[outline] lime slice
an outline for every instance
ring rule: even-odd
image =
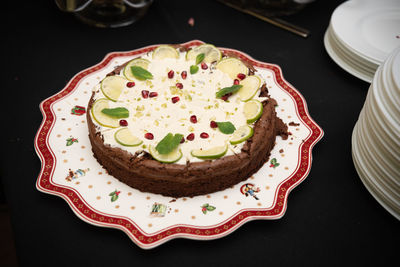
[[[247,101],[253,98],[259,88],[260,88],[261,84],[261,79],[259,76],[253,75],[252,76],[248,76],[243,80],[239,83],[243,86],[242,87],[238,92],[239,98],[240,96],[241,101]]]
[[[125,87],[127,80],[124,78],[120,76],[116,76],[112,75],[114,76],[108,76],[102,80],[101,85],[101,90],[105,96],[109,99],[113,101],[117,101],[120,95]]]
[[[209,44],[204,44],[193,48],[186,53],[186,60],[196,60],[197,55],[204,53],[205,57],[203,61],[207,63],[210,63],[216,61],[220,61],[222,57],[222,52],[213,45]]]
[[[128,128],[122,128],[115,132],[114,137],[116,141],[120,144],[124,146],[131,146],[129,147],[137,146],[143,143],[143,141],[138,138],[139,137],[134,136]]]
[[[248,139],[253,136],[253,128],[247,125],[242,125],[244,126],[239,127],[233,134],[230,140],[230,143],[233,145],[238,144]]]
[[[242,73],[246,75],[248,74],[248,68],[238,59],[230,57],[231,58],[226,58],[222,59],[218,64],[217,62],[216,68],[223,72],[227,74],[233,79],[237,79],[237,74]]]
[[[174,47],[167,45],[160,45],[160,46],[156,48],[153,52],[152,57],[154,59],[161,59],[170,58],[174,58],[178,59],[179,57],[179,53]]]
[[[250,100],[246,102],[243,107],[243,111],[246,119],[247,119],[247,123],[252,123],[256,121],[261,117],[263,110],[263,106],[261,102],[257,100]]]
[[[102,126],[113,128],[116,128],[120,126],[119,123],[119,119],[116,119],[106,115],[100,111],[106,108],[109,108],[109,104],[113,101],[103,98],[95,101],[91,109],[91,112],[92,116],[96,122]]]
[[[222,146],[220,146],[214,147],[207,150],[199,149],[195,149],[191,151],[191,155],[200,159],[204,159],[205,160],[210,159],[214,159],[219,158],[225,155],[228,149],[228,145],[226,144]]]
[[[137,80],[133,75],[131,71],[131,67],[133,66],[137,66],[147,69],[150,63],[150,61],[145,59],[139,58],[135,58],[137,59],[134,59],[129,62],[128,62],[123,71],[124,76],[128,79],[131,80]]]
[[[156,160],[163,163],[173,163],[177,161],[182,157],[182,153],[180,149],[177,148],[171,152],[167,154],[160,154],[155,148],[155,147],[150,145],[149,147],[149,151],[152,157]]]

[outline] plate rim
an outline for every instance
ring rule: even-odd
[[[304,125],[309,129],[310,133],[303,141],[299,148],[299,159],[295,171],[276,187],[274,202],[269,208],[249,209],[242,209],[221,223],[207,227],[190,226],[179,224],[173,225],[151,234],[147,234],[129,218],[104,213],[92,210],[82,197],[77,190],[53,183],[51,179],[56,165],[55,155],[50,148],[48,138],[55,123],[55,116],[52,105],[59,100],[71,94],[83,78],[108,66],[112,59],[116,57],[128,57],[148,52],[161,44],[156,44],[128,51],[109,52],[98,64],[87,68],[74,75],[62,90],[42,101],[39,106],[43,118],[34,140],[34,148],[41,162],[41,168],[36,183],[37,190],[63,198],[78,217],[84,221],[93,225],[118,229],[126,233],[133,242],[143,249],[150,249],[176,238],[184,238],[200,240],[209,240],[223,237],[231,233],[247,222],[258,219],[280,219],[286,211],[289,193],[307,177],[311,169],[312,161],[312,149],[315,145],[324,136],[324,131],[310,116],[305,98],[288,82],[284,79],[281,68],[277,65],[256,60],[247,54],[231,48],[217,47],[220,49],[231,53],[243,60],[251,63],[257,67],[272,70],[276,85],[287,93],[294,102],[297,115]],[[199,40],[193,40],[179,44],[185,47],[197,46],[205,43]]]

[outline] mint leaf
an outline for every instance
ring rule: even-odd
[[[205,54],[203,53],[199,54],[196,56],[196,65],[200,63],[204,60],[205,56]]]
[[[145,80],[154,78],[153,77],[153,76],[150,72],[143,68],[139,66],[131,66],[131,71],[132,73],[135,77],[136,78],[140,80]]]
[[[127,118],[129,117],[129,113],[128,109],[127,109],[123,107],[119,107],[115,108],[105,108],[100,111],[108,116],[119,119],[120,118]]]
[[[191,65],[190,68],[190,73],[193,74],[197,73],[199,69],[200,68],[196,65]]]
[[[227,122],[217,122],[218,127],[221,132],[225,134],[232,134],[236,129],[234,125],[230,122],[229,121]]]
[[[242,88],[242,85],[232,85],[231,87],[227,87],[223,88],[216,93],[216,97],[219,98],[229,93],[233,93],[237,91],[241,88]]]
[[[177,134],[173,135],[172,133],[169,133],[157,144],[156,149],[160,154],[167,154],[171,152],[175,149],[177,148],[181,141],[183,136],[182,134]]]

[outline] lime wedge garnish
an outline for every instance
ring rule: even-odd
[[[246,119],[247,119],[247,123],[252,123],[256,121],[261,117],[263,110],[263,106],[261,102],[257,100],[250,100],[246,102],[243,107],[243,111]]]
[[[253,136],[253,128],[247,125],[242,125],[244,126],[239,127],[233,134],[230,140],[230,143],[234,145],[237,144],[238,144],[248,139]]]
[[[219,158],[225,155],[228,149],[228,145],[226,144],[222,146],[220,146],[214,147],[206,150],[200,149],[195,149],[191,151],[191,155],[200,159],[204,159],[205,160],[210,159],[214,159]]]
[[[229,75],[232,79],[236,79],[237,78],[237,74],[242,73],[246,75],[248,74],[248,68],[238,59],[230,57],[231,58],[225,58],[221,60],[221,61],[217,63],[216,68],[225,73]]]
[[[243,80],[239,83],[243,86],[242,87],[238,92],[239,98],[240,96],[241,101],[247,101],[253,98],[259,88],[260,88],[261,84],[261,79],[259,76],[253,75],[252,76],[248,76]]]
[[[120,144],[124,146],[128,146],[132,147],[133,146],[137,146],[143,143],[143,141],[138,138],[139,137],[134,136],[128,128],[122,128],[115,132],[114,137],[116,141]]]
[[[167,45],[160,45],[160,46],[156,48],[153,52],[152,57],[154,59],[161,59],[170,58],[174,58],[178,59],[179,57],[179,53],[174,47]]]
[[[173,163],[177,161],[182,157],[182,153],[180,149],[178,148],[167,154],[160,154],[155,148],[155,147],[150,145],[149,147],[149,151],[152,157],[156,160],[163,163]]]
[[[96,122],[102,126],[113,128],[116,128],[120,126],[119,123],[119,119],[116,119],[109,116],[101,112],[104,108],[105,109],[109,108],[109,104],[113,102],[109,99],[103,98],[101,99],[96,100],[92,106],[91,111],[92,116]]]
[[[222,57],[222,52],[213,45],[209,44],[204,44],[193,48],[186,53],[186,60],[192,60],[194,61],[198,55],[203,53],[205,56],[203,61],[207,63],[210,63],[216,61],[220,61]]]
[[[120,76],[108,76],[102,80],[101,85],[101,91],[103,92],[104,96],[113,101],[117,101],[119,97],[126,85],[127,81],[126,79]]]
[[[125,67],[123,71],[124,76],[128,79],[131,80],[137,80],[134,76],[131,70],[131,67],[134,66],[138,66],[144,68],[142,69],[147,69],[150,63],[150,61],[145,59],[140,58],[136,58],[136,59],[131,60]]]

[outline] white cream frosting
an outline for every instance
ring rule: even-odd
[[[233,80],[225,73],[208,64],[208,69],[204,70],[199,66],[199,71],[195,74],[190,74],[190,66],[196,63],[192,61],[187,61],[183,52],[178,59],[169,58],[161,60],[153,60],[150,53],[141,57],[151,62],[147,69],[153,75],[153,79],[144,81],[135,80],[135,86],[130,88],[126,87],[116,102],[110,101],[110,108],[119,107],[124,107],[129,110],[128,127],[132,134],[143,140],[142,145],[135,147],[125,147],[116,142],[114,134],[119,128],[109,128],[98,125],[104,138],[104,143],[112,146],[121,148],[132,153],[143,150],[148,152],[149,145],[154,146],[170,132],[174,134],[179,133],[184,136],[186,141],[178,146],[184,155],[176,164],[184,164],[188,161],[197,162],[202,160],[191,155],[192,149],[207,149],[227,143],[229,147],[226,156],[241,152],[244,142],[233,146],[229,142],[230,134],[224,134],[216,128],[210,128],[210,121],[223,122],[229,121],[237,128],[247,124],[243,111],[244,102],[240,101],[238,94],[233,94],[227,102],[215,97],[216,92],[222,88],[233,86]],[[159,93],[157,97],[142,98],[142,90]],[[100,83],[93,89],[96,93],[94,98],[99,99],[105,97],[100,89]],[[154,140],[149,140],[144,137],[147,132],[154,134]],[[266,97],[259,97],[259,91],[253,98],[263,102]],[[185,138],[191,133],[196,136],[192,142]],[[175,72],[174,77],[169,80],[168,73],[171,69]],[[189,118],[194,114],[197,118],[197,123],[192,123]],[[177,95],[180,99],[175,105],[171,99]],[[187,71],[187,78],[183,79],[181,75],[182,71]],[[183,83],[183,89],[176,88],[176,83]],[[204,132],[210,136],[204,139],[199,136]]]

